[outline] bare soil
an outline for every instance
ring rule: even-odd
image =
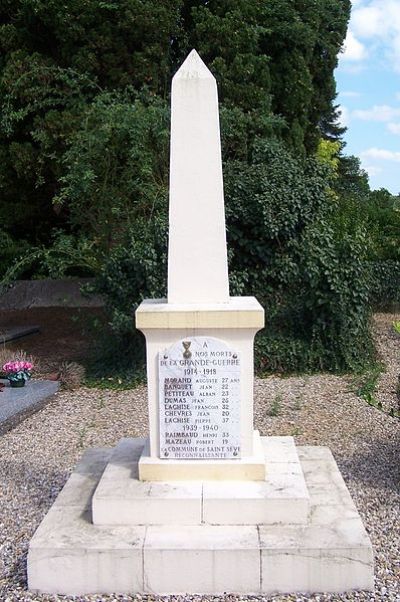
[[[0,332],[4,327],[36,325],[40,327],[40,332],[6,343],[5,348],[15,351],[23,349],[27,354],[36,357],[42,371],[51,370],[64,361],[82,362],[89,354],[95,332],[93,323],[96,319],[101,324],[105,323],[104,313],[98,308],[55,308],[34,308],[23,310],[0,311]]]

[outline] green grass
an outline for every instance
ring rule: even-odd
[[[395,331],[399,334],[400,334],[400,320],[398,321],[393,321],[393,324],[392,324]]]
[[[361,375],[357,375],[355,391],[357,395],[368,403],[368,404],[382,412],[393,417],[400,418],[400,411],[392,409],[389,411],[384,410],[381,402],[376,398],[376,389],[379,377],[385,368],[383,363],[376,362]]]
[[[357,376],[356,394],[371,405],[379,409],[383,408],[381,404],[377,399],[375,395],[377,383],[380,376],[384,369],[383,363],[375,363],[362,374]]]
[[[268,411],[268,415],[272,417],[275,417],[279,415],[281,411],[281,408],[282,394],[277,394],[274,398],[270,407]]]

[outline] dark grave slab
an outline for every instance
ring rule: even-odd
[[[4,327],[6,328],[0,327],[0,343],[4,343],[10,341],[24,337],[31,334],[37,334],[40,330],[39,326],[34,326],[22,326]]]
[[[11,388],[6,380],[0,379],[0,383],[5,385],[0,391],[0,434],[1,434],[11,429],[28,416],[36,412],[45,404],[46,400],[58,391],[59,387],[59,382],[55,381],[41,380],[34,380],[28,381],[25,387],[19,388]]]

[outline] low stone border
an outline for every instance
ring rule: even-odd
[[[18,310],[39,307],[100,307],[104,305],[102,299],[97,296],[85,297],[81,292],[81,286],[90,283],[91,279],[45,279],[41,280],[20,280],[15,282],[9,290],[0,290],[0,310]]]
[[[58,381],[38,380],[29,381],[24,388],[12,388],[8,385],[8,381],[0,380],[0,382],[7,385],[0,392],[0,435],[10,430],[25,419],[25,418],[41,409],[49,399],[52,396],[58,391],[60,385]]]
[[[21,326],[9,327],[0,329],[0,343],[3,343],[21,338],[31,334],[35,334],[41,331],[40,330],[39,326]]]

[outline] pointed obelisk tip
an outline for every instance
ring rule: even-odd
[[[179,69],[176,73],[173,79],[180,78],[210,78],[214,79],[214,77],[199,55],[194,48],[189,54]]]

